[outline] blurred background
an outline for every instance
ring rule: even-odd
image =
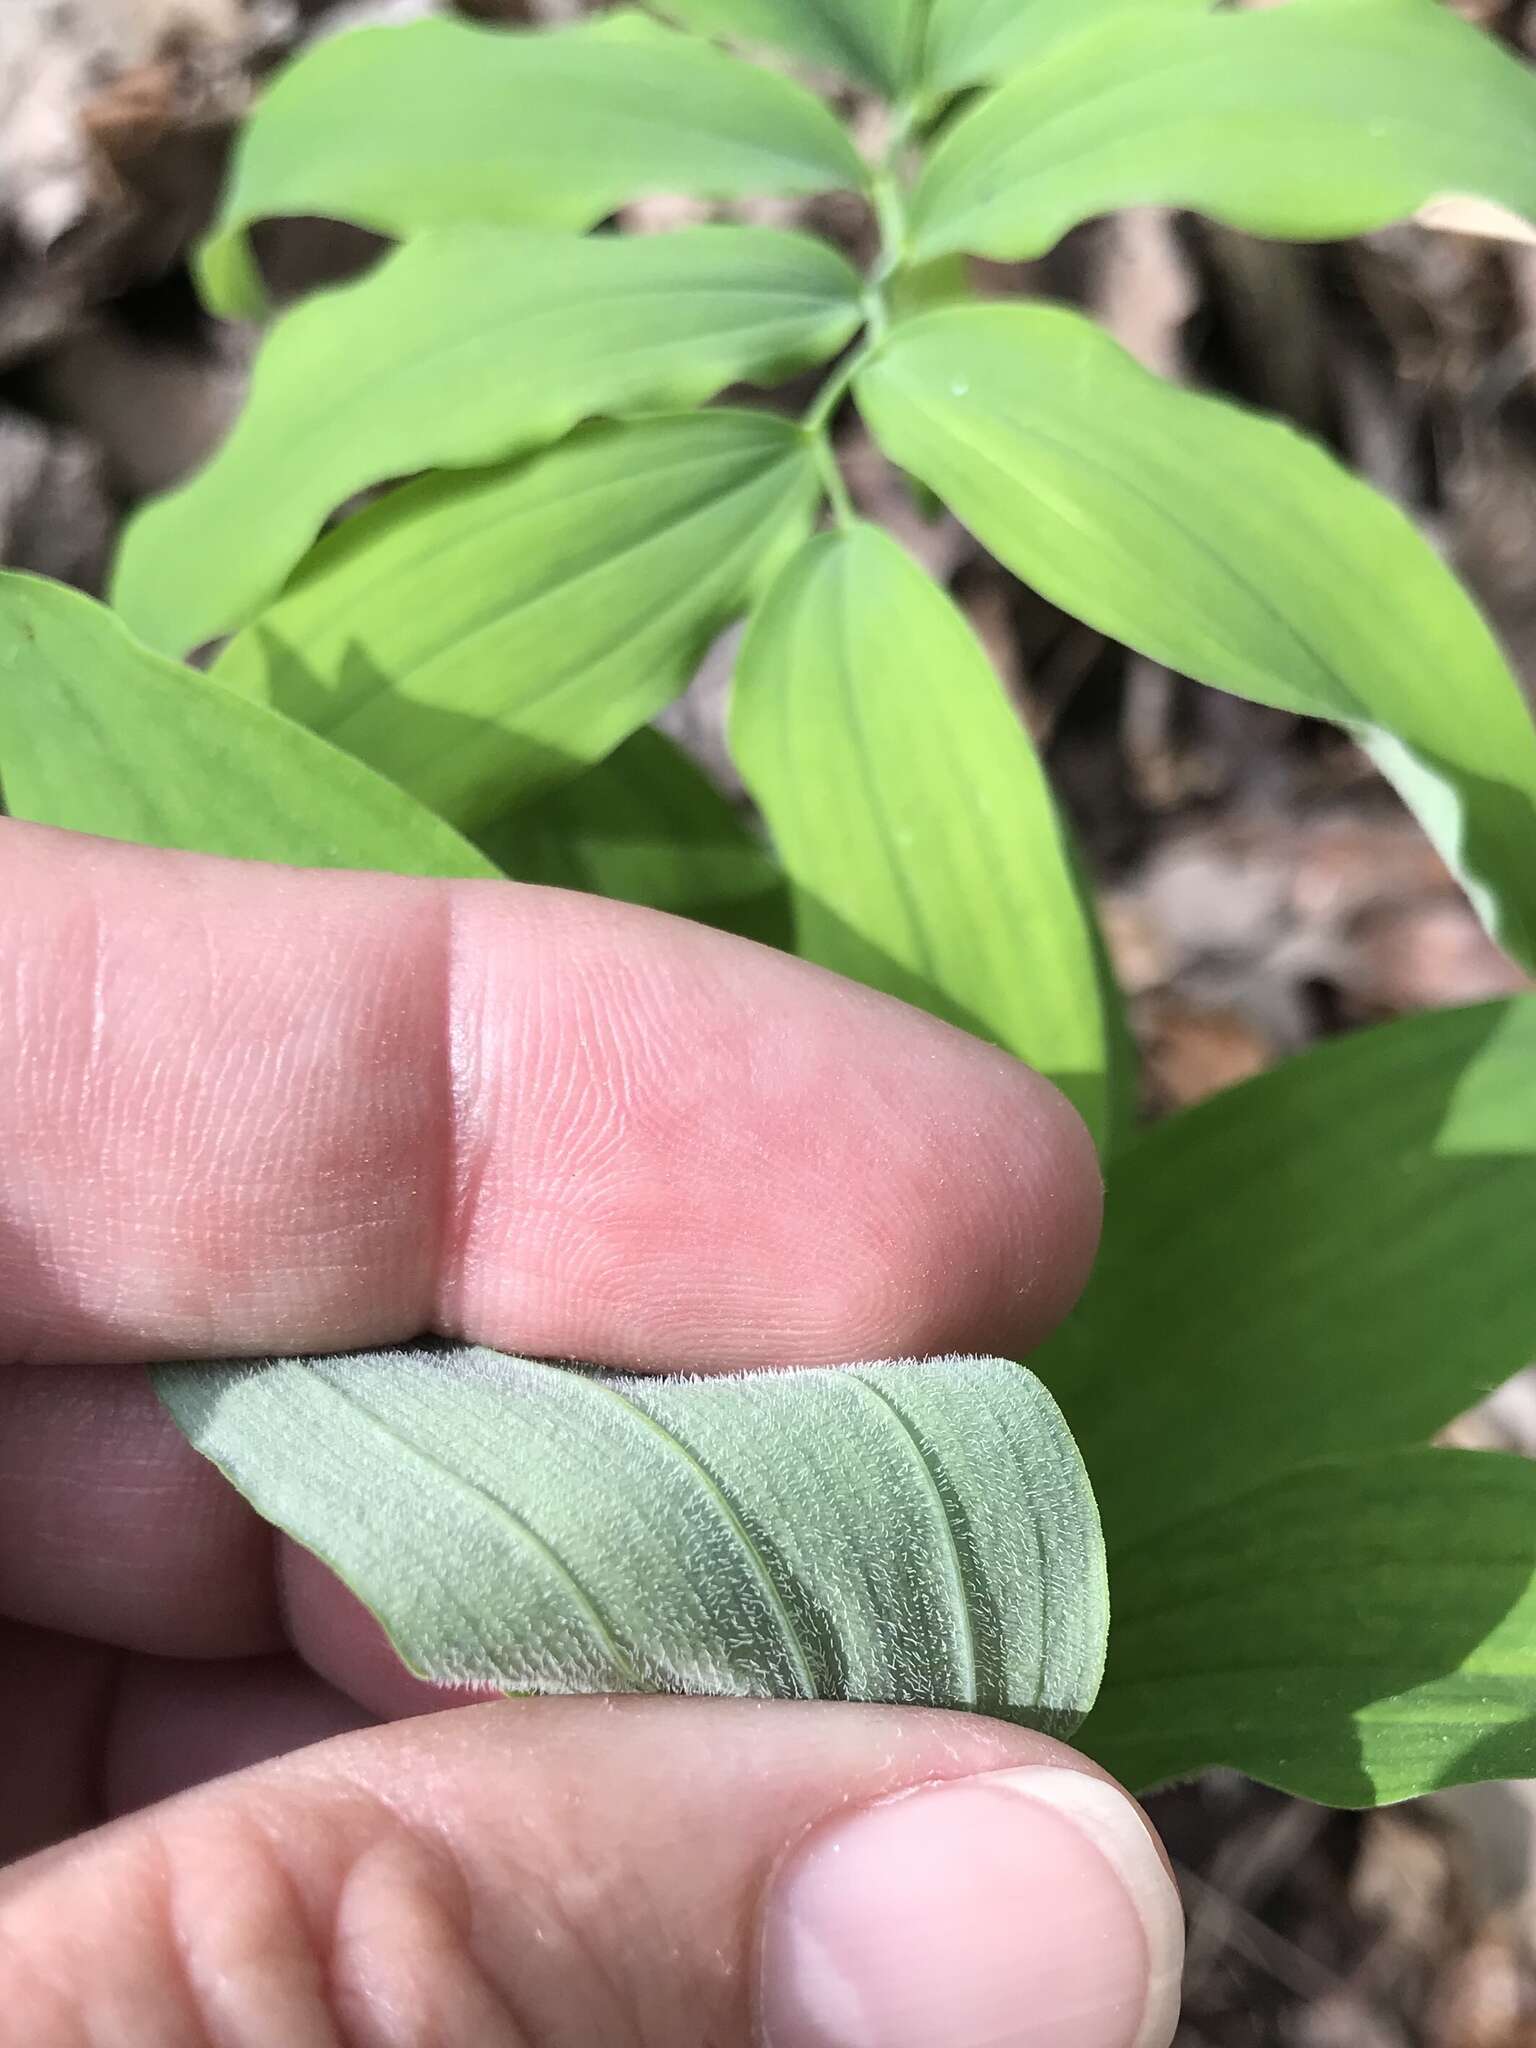
[[[933,522],[852,426],[840,446],[853,494],[954,590],[1029,724],[1086,847],[1143,1053],[1148,1116],[1197,1100],[1322,1037],[1396,1015],[1514,992],[1525,980],[1492,946],[1437,858],[1363,758],[1337,733],[1194,686],[1020,591],[946,515]],[[0,561],[101,592],[121,519],[204,458],[238,412],[257,335],[200,313],[184,260],[213,206],[233,130],[270,67],[310,38],[438,11],[427,0],[0,0]],[[1039,264],[974,267],[983,292],[1043,294],[1085,306],[1158,373],[1278,412],[1321,439],[1408,510],[1481,600],[1529,692],[1536,691],[1536,243],[1413,226],[1319,248],[1262,243],[1191,217],[1150,210],[1090,223]],[[1536,1786],[1479,1786],[1370,1816],[1334,1814],[1216,1773],[1150,1801],[1179,1871],[1190,1923],[1184,2048],[1536,2048]],[[359,230],[314,221],[267,224],[258,249],[280,299],[356,273],[378,246]],[[621,225],[648,233],[716,215],[811,226],[867,261],[870,228],[858,201],[838,197],[721,208],[658,198],[630,208]],[[722,642],[667,726],[728,784],[720,724],[732,653]],[[1527,1374],[1453,1428],[1454,1441],[1536,1452],[1536,1387]],[[1536,6],[1524,0],[1464,0],[1458,10],[1536,61]],[[507,25],[574,19],[582,0],[463,0],[458,11]],[[879,110],[844,96],[844,109],[874,144]]]

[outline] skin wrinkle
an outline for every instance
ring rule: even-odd
[[[220,1854],[226,1880],[223,1891],[234,1911],[277,1907],[249,1947],[231,1955],[216,1935],[224,1920],[210,1915],[204,1894],[207,1878],[196,1855],[181,1847],[173,1809],[167,1825],[156,1828],[164,1925],[179,1978],[207,2048],[260,2048],[280,2038],[286,2048],[349,2048],[331,2022],[326,1943],[319,1937],[320,1925],[289,1869],[281,1839],[269,1830],[260,1811],[229,1817]],[[244,1853],[230,1859],[231,1848]]]
[[[368,1896],[384,1863],[393,1890],[408,1895],[412,1909],[419,1913],[419,1899],[434,1892],[434,1917],[451,1938],[438,1949],[462,1966],[466,1956],[477,1979],[481,1975],[469,1949],[466,1930],[470,1909],[468,1884],[446,1834],[418,1827],[395,1807],[386,1791],[356,1786],[351,1796],[370,1809],[378,1824],[357,1852],[348,1854],[322,1918],[315,1916],[320,1964],[328,2008],[338,2016],[349,2048],[391,2048],[403,2040],[377,1992],[387,1953],[386,1942],[368,1939]],[[425,2015],[411,2015],[410,2028],[418,2037],[438,2032],[443,2039],[486,2039],[486,2048],[524,2048],[524,2035],[516,2027],[506,2036],[433,2027]],[[274,1854],[282,1855],[281,1836],[273,1835]],[[452,1985],[455,1973],[452,1960],[443,1977]]]
[[[721,1170],[731,1171],[730,1153],[739,1149],[740,1132],[718,1133],[717,1105],[721,1100],[762,1098],[765,1152],[770,1131],[776,1150],[810,1169],[805,1176],[834,1186],[847,1161],[826,1157],[821,1119],[806,1118],[801,1106],[806,1097],[837,1092],[840,1076],[829,1068],[823,1085],[817,1047],[803,1050],[798,1074],[794,1061],[759,1062],[753,1049],[757,1018],[742,1019],[725,994],[701,977],[700,988],[667,991],[674,1009],[680,997],[695,1021],[696,1056],[686,1070],[665,1073],[665,1086],[651,1085],[649,1044],[666,1044],[672,1019],[637,973],[600,992],[606,998],[591,1028],[592,1042],[621,1075],[620,1098],[613,1122],[597,1122],[579,1164],[590,1203],[603,1204],[609,1190],[608,1145],[618,1139],[631,1171],[664,1187],[675,1175],[671,1161],[722,1153]],[[813,1268],[806,1272],[791,1313],[819,1310],[815,1320],[857,1336],[880,1320],[890,1305],[895,1261],[886,1253],[890,1233],[879,1227],[859,1231],[858,1208],[876,1206],[862,1189],[843,1193],[843,1215],[853,1210],[849,1254],[825,1279]],[[608,1236],[620,1275],[644,1266],[651,1255],[643,1216],[637,1230],[621,1212],[613,1217]],[[859,1254],[861,1238],[871,1271],[870,1300],[859,1299],[864,1280]],[[781,1220],[767,1214],[754,1220],[759,1236],[769,1235]],[[603,1285],[604,1261],[586,1272],[587,1285]],[[825,1307],[813,1297],[818,1280],[828,1292]],[[790,1227],[802,1229],[804,1217],[796,1214]],[[709,1233],[713,1219],[703,1217],[699,1226]]]
[[[4,957],[9,979],[5,1007],[13,1018],[16,1041],[15,1076],[30,1077],[32,1092],[43,1107],[62,1095],[54,1076],[60,1048],[47,1026],[50,979],[58,970],[55,964],[76,958],[70,943],[85,918],[83,954],[94,972],[97,923],[92,905],[71,900],[62,905],[56,925],[29,918],[23,928],[32,942],[8,950]],[[50,1285],[68,1264],[56,1252],[57,1218],[50,1217],[48,1226],[19,1237],[12,1248],[7,1233],[0,1233],[0,1277],[6,1281],[4,1294],[19,1325],[8,1338],[0,1337],[0,1364],[29,1361],[47,1337]],[[25,1119],[8,1165],[27,1208],[47,1212],[49,1208],[37,1143],[27,1139],[28,1126],[48,1122],[46,1107],[42,1116]],[[50,1283],[37,1301],[29,1301],[23,1285],[23,1268],[30,1263]]]
[[[448,1810],[463,1803],[446,1773],[441,1802],[433,1797],[433,1766],[413,1774],[407,1794],[354,1774],[339,1796],[348,1811],[366,1817],[363,1839],[353,1848],[351,1827],[327,1827],[342,1844],[340,1862],[317,1899],[292,1888],[333,2010],[342,2018],[346,2048],[413,2048],[418,2039],[473,2042],[476,2048],[528,2048],[551,2040],[550,2030],[521,2007],[519,1955],[530,1941],[546,1948],[555,1916],[560,1943],[574,1952],[569,1978],[589,1991],[594,1980],[605,1984],[611,2001],[601,2023],[589,2022],[590,2035],[619,2048],[628,2040],[627,2001],[607,1953],[578,1917],[563,1913],[562,1890],[534,1860],[502,1870],[492,1911],[487,1912],[486,1880],[467,1863]],[[410,1946],[410,1936],[441,1930],[447,1939],[426,1945],[468,1970],[486,1998],[476,2001],[482,2025],[470,2031],[461,2024],[434,2032],[417,2010],[396,2031],[377,1989],[394,1955]],[[370,1940],[369,1922],[383,1917],[366,1895],[376,1887],[390,1921],[403,1895],[412,1926],[386,1925]],[[286,1842],[281,1825],[267,1824],[271,1855],[281,1862]],[[488,2011],[498,2024],[494,2036],[483,2029]],[[545,1845],[553,1838],[547,1827],[537,1831]],[[510,1855],[503,1837],[497,1864]],[[451,1985],[458,1971],[442,1973]],[[509,1940],[509,1917],[517,1934]]]
[[[660,1312],[653,1335],[642,1334],[641,1343],[665,1356],[669,1322],[702,1323],[689,1301],[690,1262],[678,1256],[677,1238],[668,1232],[653,1254],[656,1211],[687,1202],[687,1161],[710,1163],[714,1140],[705,1104],[730,1098],[731,1086],[721,1082],[720,1038],[710,1030],[712,990],[688,975],[669,978],[653,970],[643,956],[609,957],[599,950],[590,960],[575,1006],[560,992],[557,963],[551,959],[540,978],[562,1066],[568,1070],[560,1117],[551,1117],[530,1173],[534,1186],[546,1191],[553,1237],[549,1252],[555,1263],[579,1263],[584,1289],[605,1307],[605,1319],[619,1331],[631,1313],[642,1330],[651,1299]],[[668,1060],[676,1013],[684,1007],[696,1017],[697,1058],[682,1064]],[[572,1208],[562,1192],[571,1178],[582,1186],[581,1207]],[[718,1259],[705,1259],[711,1272],[728,1263],[730,1247],[722,1245]]]
[[[498,1098],[493,1151],[518,1162],[527,1205],[544,1216],[549,1234],[540,1251],[556,1270],[584,1248],[591,1218],[603,1218],[615,1201],[624,1201],[626,1140],[635,1130],[636,1063],[631,1042],[644,1023],[623,1016],[624,991],[603,984],[604,970],[579,973],[572,986],[562,989],[559,964],[537,947],[529,964],[530,1030],[523,1072],[536,1075],[538,1112],[520,1117],[518,1098]],[[503,1205],[509,1213],[522,1206],[510,1185]],[[568,1191],[574,1183],[581,1187],[581,1206],[573,1210]],[[510,1129],[502,1131],[499,1118],[511,1108]]]
[[[533,2008],[519,1994],[521,1954],[532,1947],[546,1957],[552,1951],[570,1956],[559,1974],[584,1988],[583,2040],[600,2040],[606,2048],[675,2048],[675,2014],[669,2014],[665,2030],[653,2033],[635,2007],[645,1983],[633,1980],[632,1957],[638,1954],[653,1956],[666,1950],[666,1930],[658,1915],[646,1911],[647,1934],[637,1934],[628,1955],[618,1958],[602,1937],[606,1918],[600,1907],[606,1883],[603,1871],[561,1872],[553,1883],[538,1854],[528,1859],[513,1857],[513,1872],[502,1871],[494,1912],[485,1911],[486,1888],[464,1858],[454,1829],[437,1818],[419,1783],[414,1789],[412,1803],[432,1816],[423,1822],[385,1790],[375,1794],[416,1842],[427,1840],[450,1865],[457,1883],[458,1926],[466,1948],[486,1983],[495,1987],[511,2031],[506,2043],[488,2044],[488,2048],[531,2048],[556,2039],[547,2021],[541,2026]],[[508,1942],[508,1899],[519,1901],[518,1940]],[[648,1891],[630,1901],[630,1912],[651,1906]],[[603,1994],[601,2016],[591,2009],[592,1993],[599,1985]],[[545,1820],[542,1830],[546,1842],[553,1833]],[[573,1908],[566,1895],[578,1892]]]
[[[418,1324],[426,1315],[436,1242],[420,1221],[430,1207],[436,1171],[428,1153],[447,1139],[430,1090],[414,1085],[435,1071],[429,1024],[439,1005],[427,975],[405,973],[409,952],[393,933],[381,948],[378,933],[346,925],[335,933],[332,958],[303,957],[290,966],[285,943],[277,968],[298,991],[285,1038],[263,1061],[267,1040],[248,1069],[252,1104],[271,1103],[270,1120],[253,1155],[253,1181],[258,1187],[296,1181],[308,1197],[292,1234],[310,1277],[328,1279],[341,1299],[395,1239],[391,1286],[400,1320]],[[352,1047],[351,1070],[322,1050],[330,1043]],[[422,919],[423,956],[430,965],[429,925]],[[225,1228],[231,1242],[239,1236],[237,1216]],[[419,908],[430,909],[430,897],[418,895]]]
[[[419,2040],[474,2043],[483,2048],[534,2048],[535,2037],[508,1990],[483,1963],[474,1946],[471,1928],[473,1912],[468,1885],[448,1842],[405,1822],[350,1862],[336,1899],[328,1945],[330,2005],[340,2018],[346,2039],[361,2048],[412,2048]]]
[[[178,1908],[178,1892],[170,1855],[163,1839],[159,1844],[154,1895],[158,1900],[164,1935],[164,1951],[172,1966],[167,1974],[196,2033],[197,2048],[241,2048],[232,2041],[222,2026],[216,2028],[195,1966],[188,1929]],[[300,2039],[293,2048],[339,2048],[339,2043],[306,2043]]]
[[[560,1942],[573,1956],[572,1981],[582,1983],[589,1995],[594,1984],[601,1984],[608,1999],[600,2031],[596,2020],[590,2026],[595,2037],[623,2048],[628,2001],[601,1941],[590,1933],[580,1917],[564,1912],[560,1887],[551,1885],[534,1864],[517,1863],[515,1874],[502,1880],[502,1893],[493,1911],[485,1911],[485,1892],[462,1854],[454,1831],[431,1820],[423,1822],[398,1811],[397,1819],[417,1843],[426,1838],[451,1870],[456,1884],[452,1914],[461,1943],[481,1978],[498,2000],[509,2028],[505,2048],[532,2048],[550,2036],[520,1993],[520,1952],[530,1942],[549,1943],[549,1915],[558,1917]],[[520,1901],[518,1941],[508,1943],[506,1901],[509,1896]]]
[[[421,1944],[435,1963],[456,2002],[468,1901],[465,1879],[446,1840],[417,1823],[376,1788],[355,1782],[330,1788],[317,1808],[306,1812],[289,1793],[267,1803],[239,1803],[231,1792],[193,1820],[174,1806],[149,1824],[159,1886],[152,1902],[197,2026],[197,2048],[263,2048],[280,2038],[284,2048],[384,2048],[424,2038],[414,2011],[401,2035],[366,1990]],[[389,1942],[347,1935],[347,1915],[361,1885],[382,1860],[390,1869],[385,1899],[398,1923],[381,1930]],[[525,2037],[515,2029],[509,2034],[445,2032],[441,2038],[484,2041],[487,2048],[519,2048]],[[444,1922],[456,1938],[445,1944],[419,1940]]]

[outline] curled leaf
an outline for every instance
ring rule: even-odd
[[[691,1378],[636,1377],[544,1365],[476,1348],[425,1348],[317,1359],[162,1367],[157,1385],[180,1425],[262,1514],[326,1561],[378,1616],[407,1665],[428,1679],[551,1693],[629,1691],[864,1700],[976,1709],[1064,1734],[1083,1717],[1096,1691],[1105,1652],[1108,1601],[1096,1508],[1076,1449],[1050,1397],[1026,1369],[994,1358]]]

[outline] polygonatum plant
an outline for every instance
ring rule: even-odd
[[[1345,728],[1395,786],[1504,948],[1536,965],[1536,732],[1494,639],[1454,576],[1396,508],[1287,426],[1152,376],[1078,310],[975,295],[967,258],[1031,259],[1088,218],[1143,203],[1197,210],[1258,237],[1328,240],[1406,219],[1536,220],[1536,78],[1437,0],[1296,0],[1252,10],[1189,0],[675,0],[550,31],[493,31],[439,18],[332,38],[278,76],[242,135],[198,277],[216,313],[263,317],[262,222],[308,214],[355,222],[390,246],[365,276],[281,312],[260,347],[247,408],[207,467],[132,523],[106,611],[25,577],[0,591],[0,775],[14,816],[243,857],[549,882],[639,901],[780,945],[929,1009],[1051,1073],[1094,1129],[1107,1167],[1108,1230],[1087,1297],[1031,1368],[994,1360],[659,1383],[433,1346],[371,1357],[164,1370],[161,1390],[189,1435],[264,1512],[338,1569],[421,1673],[536,1690],[629,1687],[934,1701],[1070,1730],[1136,1786],[1222,1763],[1316,1798],[1361,1804],[1531,1767],[1536,1741],[1536,1466],[1431,1440],[1536,1350],[1536,996],[1359,1031],[1138,1134],[1128,1032],[1074,848],[1028,736],[956,605],[851,499],[837,440],[855,410],[880,450],[1025,583],[1113,639],[1203,683]],[[878,232],[866,271],[816,235],[729,221],[627,234],[614,217],[649,194],[708,201],[855,194]],[[743,619],[728,737],[762,834],[652,724],[724,629]],[[834,114],[855,91],[870,152]],[[782,396],[824,365],[808,404]],[[180,658],[219,643],[207,674]]]

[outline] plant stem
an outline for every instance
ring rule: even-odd
[[[857,514],[842,474],[833,442],[825,428],[807,429],[812,451],[835,523],[842,530],[846,531],[856,520]]]
[[[877,291],[904,258],[907,233],[905,190],[897,168],[911,135],[917,111],[911,103],[904,103],[892,109],[892,129],[870,185],[870,194],[880,235],[879,252],[869,282]]]
[[[871,196],[880,233],[879,252],[868,282],[877,294],[902,260],[906,236],[905,199],[900,185],[892,170],[881,168],[871,186]]]
[[[862,337],[832,370],[815,395],[802,420],[802,429],[810,440],[834,518],[845,529],[856,516],[837,459],[830,432],[830,422],[858,372],[888,330],[889,312],[883,287],[902,261],[907,233],[905,197],[896,166],[911,132],[916,110],[908,104],[894,108],[890,138],[870,181],[870,195],[879,232],[879,249],[865,285],[865,324]]]
[[[851,347],[846,355],[834,368],[816,394],[801,423],[807,433],[824,431],[855,376],[870,353],[867,338],[862,345]]]

